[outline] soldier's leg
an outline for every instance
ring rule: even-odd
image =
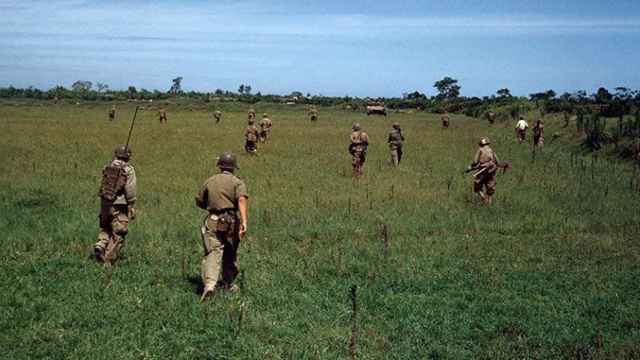
[[[398,153],[398,165],[399,165],[402,159],[403,155],[402,147],[399,147],[397,151]]]
[[[100,230],[96,244],[94,246],[94,252],[96,259],[100,261],[104,261],[105,251],[113,235],[111,226],[112,218],[112,210],[111,206],[102,205],[100,210],[99,219]]]
[[[487,175],[486,184],[487,201],[486,202],[487,204],[491,204],[492,200],[492,196],[493,196],[496,190],[496,186],[497,182],[496,177],[496,173],[492,173],[492,174]]]
[[[394,166],[398,166],[399,162],[398,153],[397,149],[391,149],[391,157],[392,163]]]
[[[111,225],[113,234],[105,250],[105,262],[112,263],[116,261],[125,242],[125,238],[128,232],[128,227],[129,221],[127,212],[123,209],[115,211]]]
[[[358,175],[358,158],[356,153],[353,153],[352,156],[352,163],[353,177],[357,177]]]
[[[483,202],[485,202],[486,196],[483,191],[484,185],[483,178],[481,175],[477,175],[479,176],[474,177],[473,191],[480,197]]]
[[[237,252],[240,242],[236,235],[226,239],[224,246],[224,250],[222,260],[222,280],[220,285],[227,289],[231,287],[235,279],[239,272],[237,257]]]
[[[220,274],[224,249],[224,245],[216,231],[216,223],[207,218],[201,228],[201,232],[203,243],[204,254],[201,267],[201,275],[204,287],[203,298],[205,297],[208,292],[214,291],[216,285],[220,279]]]

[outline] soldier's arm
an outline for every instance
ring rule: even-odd
[[[206,182],[201,188],[197,195],[196,194],[195,200],[196,206],[197,206],[202,209],[207,209],[208,194],[208,190],[206,184]]]
[[[125,197],[129,206],[133,207],[137,199],[137,180],[134,168],[132,166],[128,166],[126,170],[127,180],[125,184]]]
[[[241,222],[239,231],[239,235],[242,239],[246,233],[248,228],[247,224],[248,222],[248,201],[247,197],[243,196],[241,196],[238,200],[238,205],[240,214]]]
[[[474,159],[472,163],[473,164],[478,164],[480,160],[481,152],[479,148],[476,152],[475,157],[474,155]]]

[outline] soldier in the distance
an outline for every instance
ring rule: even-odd
[[[115,120],[116,112],[116,106],[114,105],[113,104],[110,110],[109,109],[108,117],[110,121],[114,121]]]
[[[442,127],[445,128],[445,129],[449,127],[450,123],[450,119],[448,115],[449,114],[445,114],[441,117]]]
[[[261,142],[265,142],[268,140],[273,124],[271,119],[269,118],[267,113],[264,113],[262,118],[259,124],[260,128],[260,140]]]
[[[238,168],[235,156],[229,152],[224,152],[219,157],[217,163],[220,173],[208,178],[195,197],[196,206],[208,211],[208,215],[204,218],[201,229],[204,251],[204,256],[202,262],[201,274],[204,287],[200,302],[205,300],[218,289],[228,290],[233,292],[240,289],[233,282],[238,273],[237,252],[241,238],[247,233],[248,209],[248,193],[245,183],[234,175],[234,171]]]
[[[134,168],[129,162],[132,154],[130,148],[120,145],[114,150],[114,159],[104,167],[102,172],[103,176],[100,189],[98,194],[101,200],[101,208],[99,217],[100,231],[97,242],[94,246],[94,253],[97,260],[107,264],[111,264],[116,261],[121,250],[124,245],[125,238],[128,232],[129,221],[135,219],[135,207],[137,196],[136,176]]]
[[[161,108],[159,111],[158,115],[159,117],[159,121],[162,125],[162,123],[167,123],[168,118],[167,117],[166,109],[165,108]]]
[[[352,156],[352,160],[353,176],[357,179],[363,175],[363,168],[366,158],[366,153],[368,148],[369,142],[369,138],[367,133],[363,131],[359,123],[354,123],[352,127],[352,132],[350,136],[350,140],[349,151]]]
[[[314,105],[312,105],[309,111],[309,117],[311,121],[317,121],[318,119],[318,110],[316,106]]]
[[[526,132],[529,126],[527,122],[524,119],[524,117],[520,116],[519,120],[516,125],[515,130],[518,143],[522,143],[525,139],[526,137]]]
[[[251,155],[257,154],[257,142],[260,135],[255,123],[254,119],[249,119],[247,128],[245,130],[245,151]]]
[[[488,137],[482,137],[479,143],[479,147],[475,155],[472,163],[468,169],[474,171],[473,175],[474,179],[474,191],[482,199],[483,203],[488,205],[492,203],[492,197],[496,189],[496,175],[499,161],[494,151],[489,147],[490,141]]]
[[[218,110],[216,110],[213,115],[216,121],[216,125],[217,124],[221,121],[222,117],[222,112]]]
[[[535,148],[542,148],[544,145],[544,125],[543,121],[539,119],[540,120],[537,120],[532,129],[533,131],[533,143]]]
[[[392,164],[397,167],[400,163],[402,159],[403,152],[402,150],[404,138],[399,122],[394,122],[391,130],[388,136],[388,141],[391,153]]]
[[[496,115],[495,112],[491,111],[490,110],[487,114],[487,119],[490,125],[492,125],[494,124],[496,119]]]

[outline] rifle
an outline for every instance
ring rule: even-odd
[[[128,149],[128,147],[132,133],[132,132],[135,122],[137,115],[137,111],[138,113],[139,106],[136,106],[133,118],[131,124],[127,139],[125,146],[125,149]]]
[[[489,168],[490,167],[481,167],[479,163],[472,163],[465,169],[464,174],[476,171],[473,175],[475,177],[481,174]],[[496,164],[496,167],[503,170],[503,174],[509,169],[511,168],[511,163],[508,161],[501,161]]]

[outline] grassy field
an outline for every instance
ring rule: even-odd
[[[250,359],[348,358],[351,352],[363,359],[640,358],[640,226],[638,177],[631,165],[571,154],[572,131],[560,129],[561,119],[548,119],[545,151],[532,156],[530,144],[516,144],[511,124],[501,123],[489,128],[486,122],[453,115],[450,129],[441,130],[438,116],[421,113],[392,113],[388,118],[368,117],[360,113],[322,109],[318,123],[309,123],[303,108],[255,104],[258,113],[269,112],[275,124],[270,143],[260,146],[257,158],[242,155],[246,108],[242,105],[226,108],[223,121],[216,126],[210,112],[183,105],[168,107],[169,124],[160,126],[152,109],[140,112],[132,143],[139,188],[138,218],[131,226],[124,259],[108,270],[88,258],[98,230],[98,188],[101,168],[111,157],[114,146],[125,141],[134,105],[120,105],[117,122],[106,121],[109,105],[35,104],[0,104],[0,231],[3,250],[0,254],[0,357],[10,359],[43,358],[181,358]],[[224,150],[236,151],[251,196],[249,231],[240,248],[240,294],[222,294],[204,305],[198,304],[201,251],[199,225],[204,213],[195,207],[193,197],[204,180],[214,172],[215,156]],[[515,167],[500,177],[493,207],[482,207],[471,192],[471,178],[461,173],[472,159],[480,135],[492,138],[495,152]],[[372,137],[363,180],[352,181],[347,144],[351,122],[359,121]],[[406,135],[405,159],[399,169],[390,168],[386,135],[393,121],[400,121]],[[356,285],[357,311],[353,327],[350,288]],[[553,131],[562,135],[552,143]]]

